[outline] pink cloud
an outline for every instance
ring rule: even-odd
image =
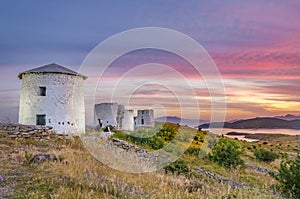
[[[212,53],[213,58],[220,70],[224,78],[236,78],[240,77],[249,78],[266,78],[285,79],[296,78],[300,77],[300,57],[299,50],[300,42],[299,45],[294,44],[292,45],[286,45],[286,44],[271,48],[263,47],[250,48],[246,50],[230,52],[226,53]]]

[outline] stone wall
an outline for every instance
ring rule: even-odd
[[[166,155],[164,155],[160,153],[158,153],[154,151],[150,151],[142,147],[138,146],[134,144],[129,143],[126,141],[115,138],[112,138],[111,142],[110,143],[115,146],[125,151],[125,152],[134,153],[140,158],[146,161],[152,162],[153,164],[160,165],[160,163],[168,162],[166,161],[170,158]]]
[[[115,138],[108,139],[102,136],[82,136],[81,139],[83,143],[87,150],[93,154],[95,158],[99,160],[104,164],[108,165],[112,168],[122,171],[134,173],[151,172],[161,168],[170,161],[170,157],[166,154],[163,154],[158,151],[151,151],[136,145],[129,143],[126,141]]]
[[[112,144],[113,144],[118,147],[124,149],[126,151],[131,151],[139,153],[150,153],[145,149],[143,148],[133,144],[131,144],[123,140],[118,139],[116,138],[112,138]]]
[[[46,126],[25,125],[6,123],[0,123],[0,131],[6,132],[8,137],[14,139],[24,139],[31,138],[42,141],[43,140],[48,140],[52,138],[56,135],[52,127]]]

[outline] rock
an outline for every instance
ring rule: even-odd
[[[35,154],[31,160],[32,163],[39,163],[47,161],[51,161],[53,162],[58,160],[56,156],[57,155],[51,154],[37,154],[36,156]]]
[[[255,171],[255,172],[259,172],[265,174],[263,175],[268,175],[269,173],[273,173],[277,174],[278,172],[279,171],[269,169],[267,168],[257,166],[250,164],[246,164],[247,167]]]
[[[22,133],[22,137],[26,138],[30,138],[32,136],[28,133]]]
[[[49,140],[50,139],[50,135],[55,134],[55,133],[52,127],[46,126],[26,125],[17,124],[13,124],[1,123],[0,126],[0,130],[2,130],[6,132],[9,138],[16,139],[21,139],[32,138],[36,140],[40,140],[45,139]]]
[[[17,135],[9,135],[9,137],[13,139],[17,138]]]
[[[16,131],[11,134],[18,135],[21,133],[19,131]]]
[[[35,136],[38,137],[42,137],[42,133],[38,132],[35,132]]]
[[[42,132],[42,136],[47,136],[50,135],[46,132]]]
[[[8,127],[4,130],[9,131],[14,131],[15,129],[16,128]]]

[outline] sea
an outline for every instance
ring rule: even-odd
[[[300,129],[238,129],[222,128],[224,129],[216,128],[212,128],[208,129],[204,129],[202,130],[207,130],[213,133],[218,134],[222,134],[227,136],[225,137],[236,138],[240,140],[244,140],[249,142],[258,141],[257,139],[253,139],[245,138],[245,136],[243,135],[237,135],[232,136],[230,135],[226,135],[226,133],[231,132],[245,133],[256,134],[256,133],[263,134],[275,134],[294,135],[300,135]]]

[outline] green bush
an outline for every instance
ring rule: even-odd
[[[258,149],[254,151],[254,154],[257,160],[263,161],[266,162],[271,162],[278,158],[278,155],[270,151],[263,149]]]
[[[148,148],[152,149],[157,150],[164,147],[164,142],[162,138],[161,137],[153,136],[149,138],[144,138],[142,139],[144,140],[140,141],[134,143],[138,144],[140,143]]]
[[[295,198],[300,198],[300,157],[299,153],[295,159],[296,160],[286,160],[281,162],[278,174],[271,173],[271,177],[272,175],[279,183],[277,187],[280,190],[285,194],[289,196],[291,196]]]
[[[191,171],[189,167],[185,161],[181,159],[179,159],[165,167],[164,168],[165,172],[167,173],[171,172],[173,174],[180,174],[189,175]]]
[[[162,138],[167,142],[169,142],[176,136],[178,131],[179,125],[174,124],[170,123],[166,123],[162,126],[164,127],[158,132],[157,136],[161,137]]]
[[[216,145],[212,150],[209,157],[213,161],[224,167],[229,168],[235,168],[239,165],[243,165],[244,162],[241,158],[242,153],[243,155],[243,151],[240,145],[234,140],[225,137],[221,137],[218,141]]]
[[[191,146],[187,149],[185,153],[188,154],[194,155],[198,155],[201,149],[200,147],[194,146],[193,145]]]
[[[202,131],[198,131],[194,137],[192,142],[188,149],[187,149],[185,153],[188,154],[195,155],[199,155],[200,151],[201,153],[202,144],[203,144],[207,133]]]
[[[132,143],[146,148],[155,150],[160,149],[167,145],[177,134],[179,126],[179,125],[169,123],[165,123],[162,127],[163,128],[156,129],[158,128],[148,129],[140,129],[129,134],[128,134],[118,131],[113,135],[114,138],[118,138]]]

